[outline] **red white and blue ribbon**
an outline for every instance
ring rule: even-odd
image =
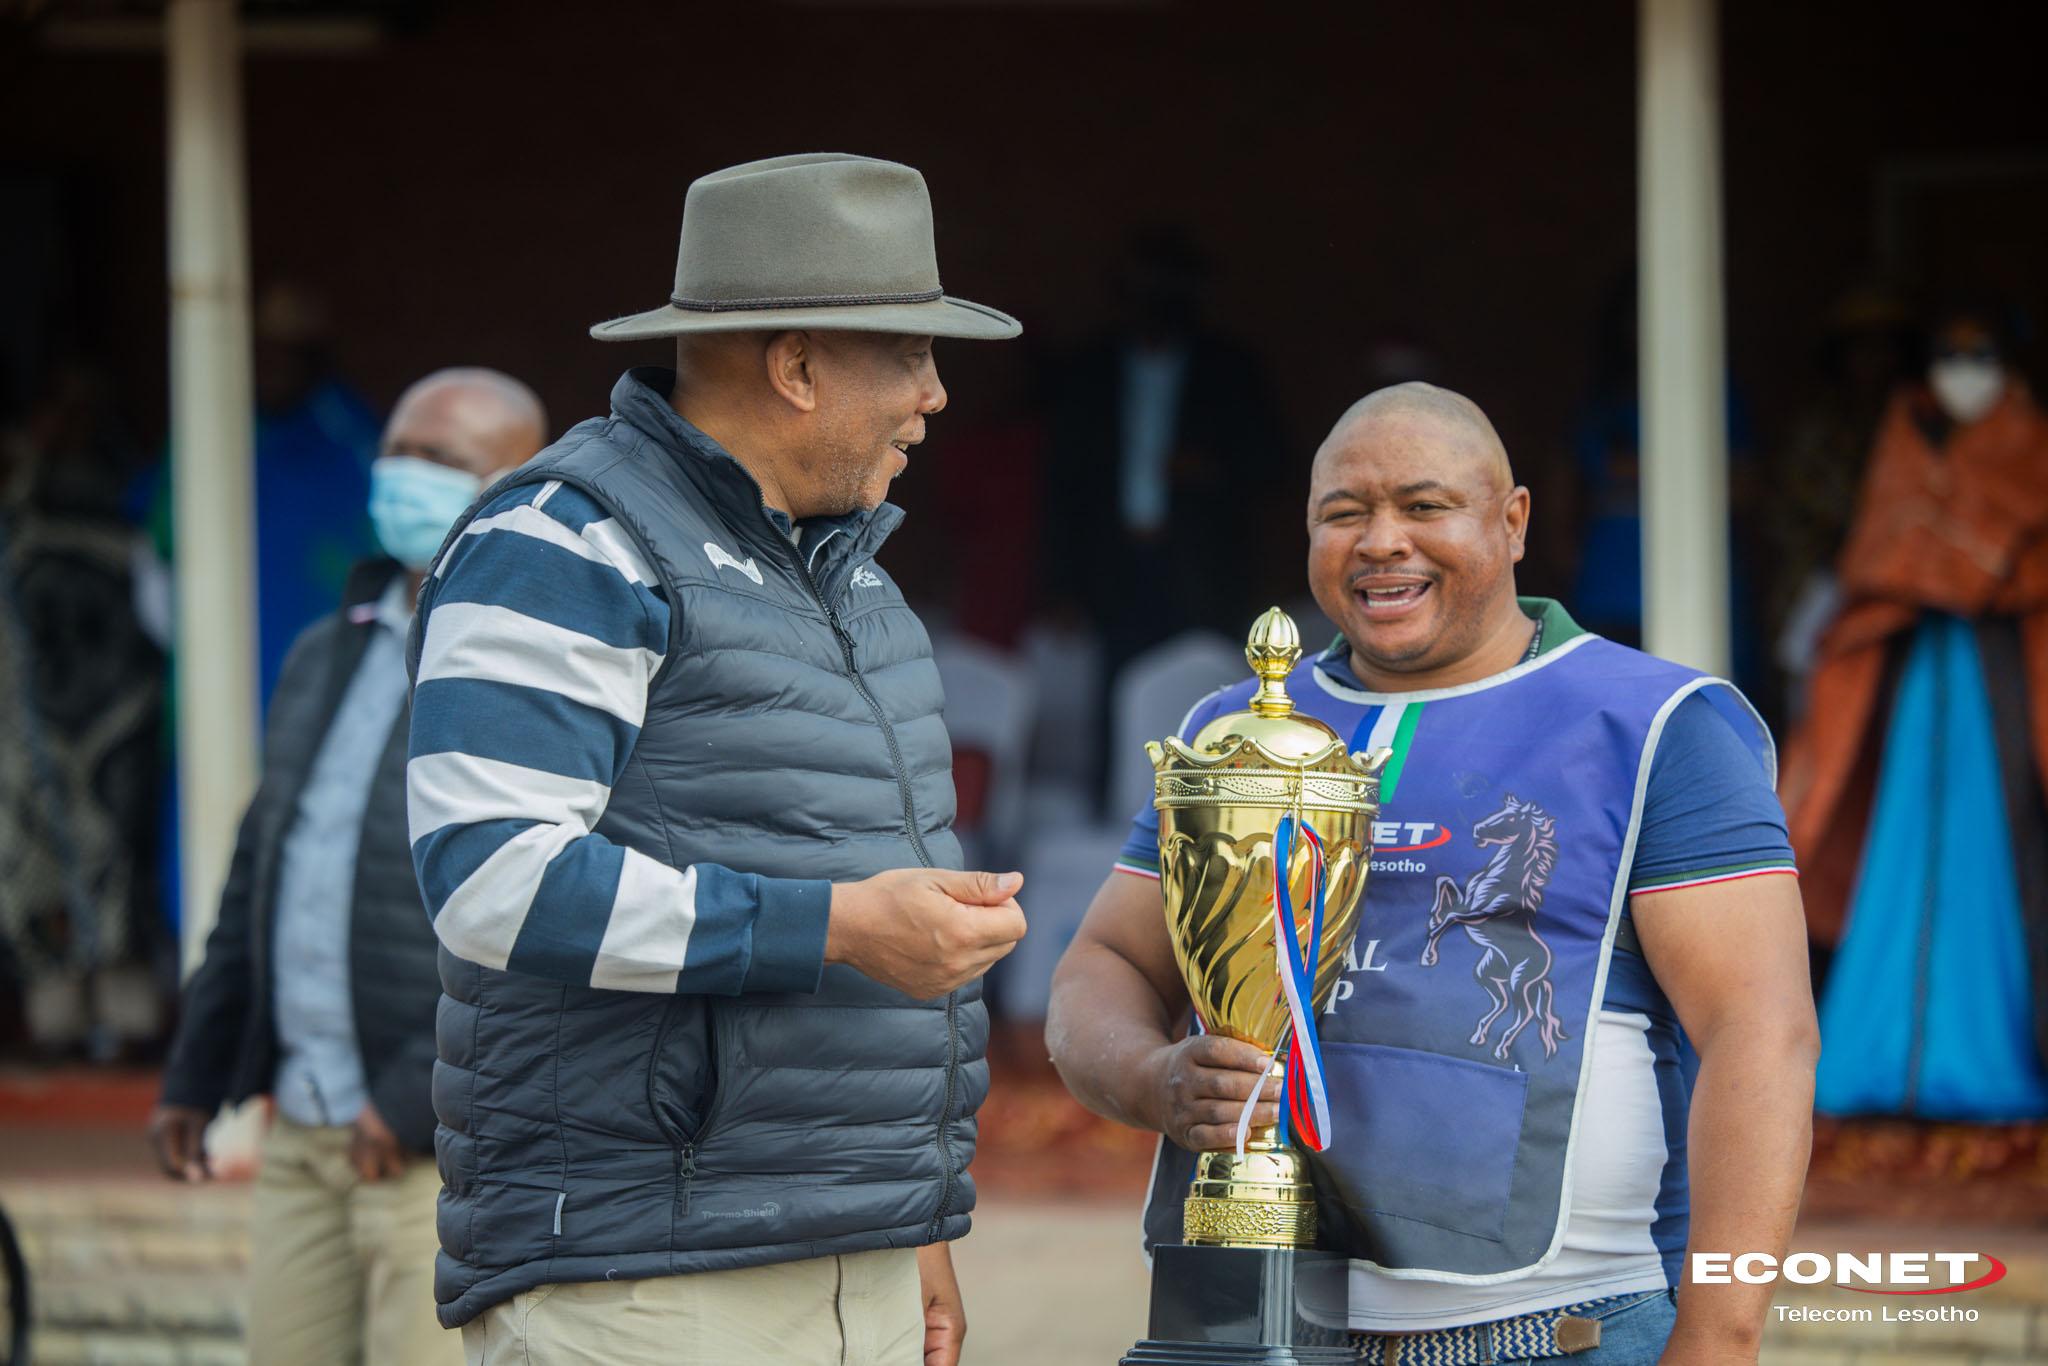
[[[1281,952],[1280,978],[1292,1025],[1285,1043],[1287,1057],[1278,1135],[1283,1145],[1291,1134],[1309,1151],[1322,1152],[1329,1144],[1331,1129],[1325,1073],[1314,1017],[1314,985],[1321,948],[1327,878],[1326,856],[1321,839],[1311,826],[1289,815],[1282,818],[1275,832],[1273,898],[1276,940]],[[1296,832],[1309,848],[1310,931],[1305,955],[1290,895],[1288,874]]]
[[[1313,985],[1320,955],[1327,885],[1327,859],[1321,839],[1312,827],[1290,815],[1281,818],[1275,832],[1272,900],[1276,949],[1282,993],[1289,1007],[1289,1023],[1267,1064],[1286,1056],[1277,1138],[1284,1145],[1292,1132],[1307,1149],[1325,1151],[1332,1136],[1323,1061],[1313,1013]],[[1304,955],[1291,898],[1288,875],[1297,831],[1309,846],[1310,939]],[[1236,1154],[1244,1156],[1253,1112],[1264,1086],[1254,1089],[1242,1108],[1236,1130]]]

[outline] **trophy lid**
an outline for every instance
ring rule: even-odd
[[[1282,762],[1307,763],[1330,752],[1334,744],[1341,754],[1342,738],[1320,719],[1297,712],[1284,684],[1302,656],[1300,635],[1294,620],[1278,607],[1271,607],[1253,623],[1244,653],[1260,683],[1246,710],[1219,715],[1200,730],[1190,746],[1196,753],[1211,753],[1226,748],[1233,739],[1253,741],[1271,757]]]

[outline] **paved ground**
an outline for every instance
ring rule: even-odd
[[[237,1366],[247,1360],[241,1345],[248,1183],[231,1179],[197,1190],[156,1179],[145,1162],[139,1125],[154,1081],[71,1092],[62,1108],[36,1084],[15,1083],[0,1103],[0,1202],[20,1225],[37,1280],[39,1366]],[[970,1313],[969,1366],[1061,1366],[1111,1362],[1144,1332],[1148,1276],[1136,1252],[1136,1212],[1147,1153],[1139,1135],[1090,1125],[1067,1102],[1034,1104],[1026,1087],[1008,1086],[984,1116],[985,1161],[975,1165],[985,1195],[974,1233],[955,1249]],[[1969,1183],[1967,1202],[1940,1215],[1927,1208],[1938,1186],[1860,1139],[1852,1172],[1823,1150],[1797,1244],[1809,1250],[1979,1250],[2002,1258],[2011,1270],[2002,1283],[1947,1302],[1975,1311],[1972,1323],[1896,1323],[1787,1318],[1769,1326],[1764,1366],[1999,1366],[2048,1361],[2048,1222],[2036,1213],[2048,1191],[2048,1149],[1974,1134],[1969,1151],[1939,1146],[1911,1158],[1951,1172],[1991,1167],[1997,1179]],[[1832,1288],[1781,1293],[1781,1306],[1840,1311],[1902,1304]]]
[[[247,1360],[240,1344],[247,1184],[231,1181],[197,1192],[133,1175],[90,1180],[0,1180],[0,1199],[24,1228],[37,1278],[40,1366],[234,1366]],[[970,1309],[970,1366],[1109,1363],[1143,1333],[1148,1280],[1135,1251],[1133,1210],[1115,1203],[1059,1204],[998,1199],[987,1204],[956,1255]],[[2005,1284],[1966,1297],[1980,1317],[1973,1324],[1789,1322],[1772,1326],[1764,1366],[1996,1366],[2048,1359],[2048,1236],[2005,1231],[1985,1240],[2013,1269]],[[1929,1233],[1911,1226],[1823,1225],[1802,1234],[1802,1247],[1929,1247]],[[1782,1295],[1781,1302],[1831,1309],[1868,1306],[1867,1298],[1831,1289]],[[1951,1227],[1934,1238],[1936,1246],[1961,1246],[1974,1235]]]
[[[975,1232],[957,1246],[955,1256],[968,1306],[969,1334],[965,1366],[1040,1366],[1044,1363],[1112,1363],[1144,1334],[1149,1276],[1139,1255],[1136,1206],[995,1202],[977,1216]]]

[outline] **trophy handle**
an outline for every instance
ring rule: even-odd
[[[1378,776],[1392,756],[1392,750],[1389,746],[1374,750],[1353,752],[1350,757],[1353,764],[1360,770],[1369,775]]]

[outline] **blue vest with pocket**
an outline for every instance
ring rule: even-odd
[[[1319,1022],[1335,1133],[1330,1148],[1310,1160],[1319,1195],[1320,1244],[1395,1276],[1473,1284],[1514,1280],[1538,1270],[1558,1252],[1567,1219],[1571,1152],[1635,843],[1652,758],[1665,721],[1684,698],[1702,692],[1749,743],[1768,775],[1775,765],[1768,731],[1731,684],[1587,634],[1495,677],[1464,687],[1397,694],[1367,694],[1340,684],[1309,660],[1288,681],[1297,706],[1348,737],[1354,751],[1393,743],[1353,960]],[[1179,1241],[1182,1199],[1193,1170],[1193,1156],[1163,1142],[1146,1215],[1147,1245]],[[1248,701],[1250,681],[1213,696],[1190,717],[1189,732]]]

